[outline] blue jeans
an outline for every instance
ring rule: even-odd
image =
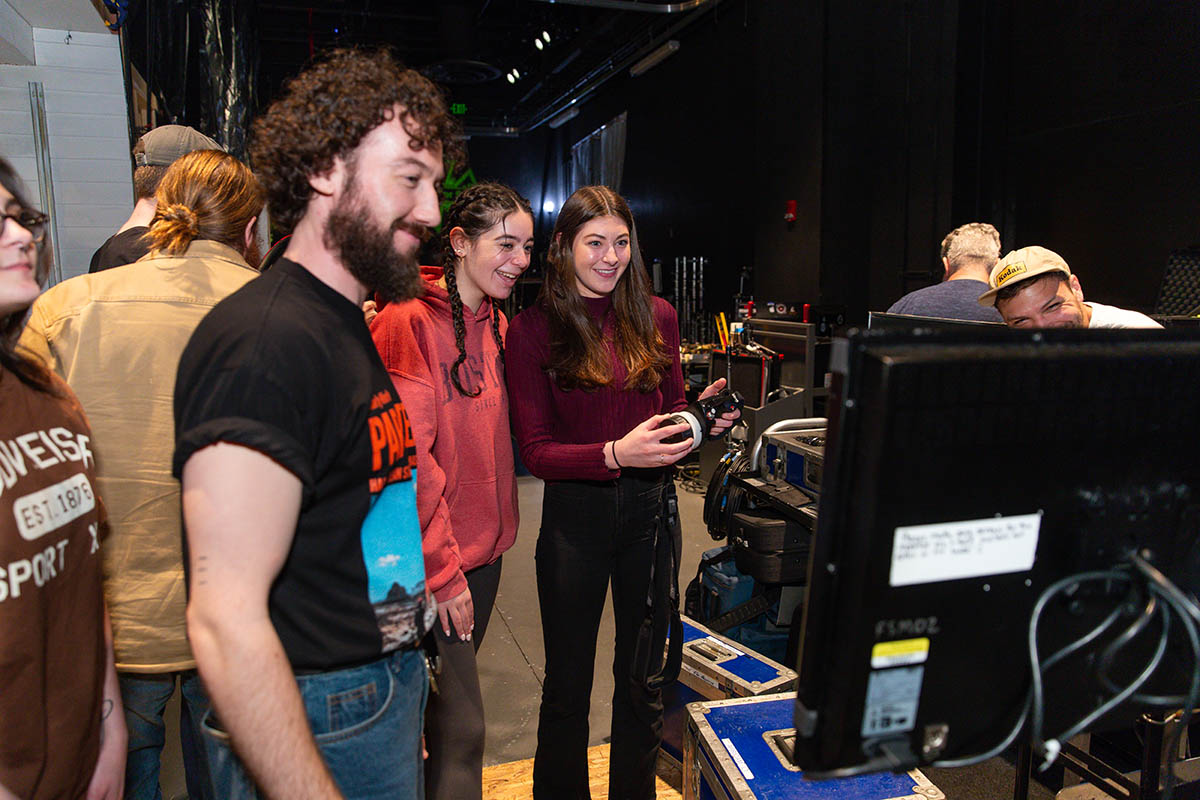
[[[422,800],[424,791],[421,745],[423,714],[428,692],[428,680],[423,652],[419,649],[403,649],[365,665],[322,673],[295,676],[316,744],[346,800]],[[210,711],[201,725],[216,785],[227,787],[222,800],[249,800],[262,797],[232,750],[229,737]]]
[[[181,694],[180,736],[188,795],[194,800],[212,800],[217,797],[211,787],[206,755],[199,731],[199,723],[211,705],[195,670],[147,674],[122,672],[118,675],[128,734],[128,747],[125,778],[125,800],[161,800],[160,775],[161,755],[165,739],[164,708],[174,692],[178,678]]]

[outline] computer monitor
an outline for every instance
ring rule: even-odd
[[[1074,731],[1129,724],[1145,707],[1182,707],[1190,692],[1200,691],[1184,606],[1168,601],[1146,571],[1158,569],[1194,599],[1200,536],[1200,337],[1185,331],[856,331],[835,343],[823,491],[812,551],[798,671],[795,762],[814,778],[932,763],[947,767],[998,753],[1020,736],[1051,742]],[[1123,702],[1109,701],[1149,669],[1150,678]],[[1038,670],[1028,643],[1035,607]]]
[[[918,329],[941,330],[1003,330],[1007,327],[1003,323],[901,314],[871,311],[868,315],[868,328],[872,330],[898,330],[905,331]]]

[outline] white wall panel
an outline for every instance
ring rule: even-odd
[[[28,92],[26,91],[23,104],[12,106],[0,105],[0,134],[26,136],[32,141],[32,126],[28,96]],[[22,69],[17,67],[0,66],[0,71]],[[12,97],[5,95],[0,102],[16,102]]]
[[[130,172],[130,158],[105,159],[65,158],[60,156],[59,148],[54,145],[59,143],[52,139],[51,144],[55,186],[71,182],[108,182],[117,174]]]
[[[57,205],[61,214],[70,213],[74,225],[80,228],[97,228],[107,231],[101,239],[106,239],[114,233],[116,228],[109,229],[111,221],[114,217],[118,217],[122,223],[127,217],[132,206],[128,203],[123,203],[114,205],[98,204],[68,204],[57,198]]]
[[[4,63],[21,64],[33,64],[35,59],[35,50],[31,27],[24,17],[5,0],[0,0],[0,56]]]
[[[94,136],[105,138],[128,138],[128,122],[123,113],[119,116],[113,115],[56,114],[49,122],[52,138],[65,137]]]
[[[0,133],[0,154],[10,159],[17,157],[26,157],[33,158],[35,154],[31,133],[21,134],[12,134]]]
[[[59,260],[64,278],[86,272],[91,253],[124,222],[133,205],[127,110],[118,38],[112,34],[33,28],[33,39],[36,58],[34,66],[0,66],[0,153],[10,160],[26,181],[34,198],[38,195],[28,83],[38,81],[43,85],[54,191]]]
[[[95,247],[83,248],[69,248],[59,247],[59,257],[62,264],[62,272],[64,279],[81,275],[87,273]]]
[[[47,114],[80,114],[98,116],[109,116],[114,107],[124,108],[124,94],[112,94],[58,90],[47,88],[43,82]],[[0,92],[7,91],[0,88]]]
[[[71,68],[45,69],[41,72],[41,79],[47,92],[61,90],[109,94],[124,97],[123,78],[118,65],[116,71],[101,71]],[[25,74],[0,68],[0,87],[26,90],[27,78]]]
[[[61,205],[84,204],[93,203],[110,206],[124,206],[125,212],[113,227],[113,233],[123,223],[133,206],[133,196],[132,179],[125,181],[102,183],[68,183],[56,185],[56,202]]]
[[[54,135],[54,143],[61,151],[70,153],[72,158],[88,158],[106,160],[124,160],[127,166],[130,162],[128,137],[122,132],[120,136],[112,137],[86,136],[72,136]],[[0,152],[14,152],[6,149],[3,136],[0,136]],[[19,137],[12,137],[15,144]]]

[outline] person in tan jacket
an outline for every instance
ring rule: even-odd
[[[157,191],[157,209],[149,230],[150,254],[131,265],[70,279],[48,290],[36,302],[19,344],[68,382],[92,424],[100,493],[109,511],[111,534],[103,548],[105,593],[112,618],[116,661],[129,736],[125,798],[159,799],[159,768],[164,736],[163,710],[178,683],[183,699],[181,730],[189,798],[223,797],[212,790],[197,726],[210,705],[196,672],[185,626],[186,597],[181,550],[180,488],[170,471],[174,445],[173,390],[179,357],[197,325],[215,304],[256,276],[255,222],[264,205],[263,191],[249,169],[230,155],[212,149],[191,152],[171,164]]]

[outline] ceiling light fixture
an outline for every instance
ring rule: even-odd
[[[551,34],[547,31],[543,30],[542,37],[547,45],[551,40]]]
[[[680,42],[677,40],[669,40],[633,65],[630,69],[630,75],[635,77],[645,73],[675,53],[680,49]]]
[[[521,76],[519,72],[515,67],[512,71],[514,78],[519,80]]]
[[[508,73],[506,76],[507,81],[511,84],[515,84],[516,80],[512,74],[513,73]]]
[[[543,50],[545,46],[541,38],[535,38],[534,43],[538,50]]]

